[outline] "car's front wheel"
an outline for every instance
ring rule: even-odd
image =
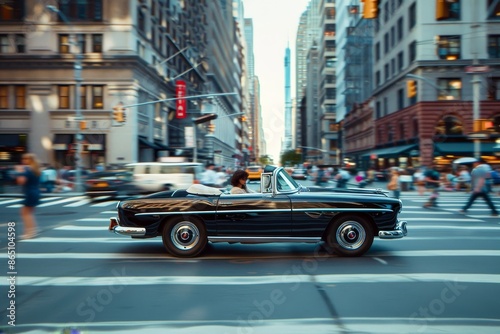
[[[207,242],[206,230],[202,222],[193,217],[176,217],[169,221],[165,226],[162,233],[162,237],[163,243],[168,252],[173,255],[179,257],[193,257],[198,255],[205,249]]]
[[[329,228],[326,235],[326,246],[339,255],[352,257],[361,256],[369,250],[373,242],[374,236],[373,226],[370,223],[366,218],[359,216],[345,216],[333,223]]]

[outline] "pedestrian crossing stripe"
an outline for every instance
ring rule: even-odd
[[[235,276],[170,276],[166,275],[158,276],[125,276],[122,283],[127,286],[136,285],[144,286],[157,285],[221,285],[225,286],[236,285],[258,285],[295,283],[330,284],[408,283],[427,282],[444,282],[490,284],[500,284],[500,274],[489,274],[431,273],[400,273],[378,274],[328,274],[306,275],[299,274],[295,275]],[[121,281],[119,276],[95,277],[57,277],[27,276],[23,275],[16,278],[16,283],[21,286],[107,286],[112,282]],[[0,285],[6,286],[10,283],[6,280],[2,280]]]

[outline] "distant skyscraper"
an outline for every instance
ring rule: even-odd
[[[284,65],[285,79],[285,125],[284,123],[285,129],[285,137],[283,150],[286,151],[292,149],[292,110],[291,87],[291,78],[290,49],[288,46],[285,51]]]

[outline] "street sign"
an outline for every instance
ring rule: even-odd
[[[176,83],[176,118],[181,119],[186,118],[187,114],[187,110],[186,109],[187,105],[186,100],[184,97],[186,97],[186,85],[185,81],[181,80],[177,80]]]
[[[490,70],[489,66],[485,65],[472,65],[470,66],[466,66],[465,68],[465,72],[469,74],[480,73],[485,73],[490,71]]]

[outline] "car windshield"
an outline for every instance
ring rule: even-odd
[[[278,172],[277,177],[277,190],[281,192],[287,192],[297,190],[299,187],[298,183],[284,170],[283,169]]]

